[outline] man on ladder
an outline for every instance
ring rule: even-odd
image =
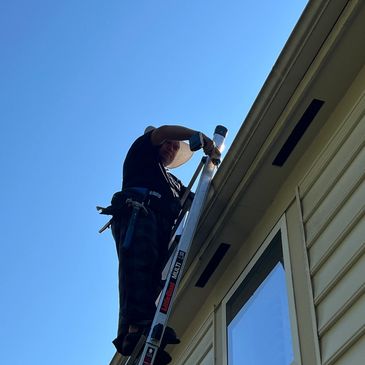
[[[186,189],[178,179],[170,173],[168,169],[178,167],[190,159],[192,153],[187,143],[182,141],[194,138],[200,140],[205,154],[210,157],[219,158],[220,153],[210,138],[203,134],[194,130],[180,126],[162,126],[158,128],[150,127],[146,128],[145,133],[134,142],[128,152],[123,167],[123,178],[122,191],[114,194],[111,206],[101,210],[105,214],[112,214],[111,227],[116,246],[119,262],[119,300],[120,310],[119,315],[118,336],[113,342],[118,352],[124,356],[130,356],[141,336],[148,334],[156,309],[155,302],[161,290],[161,274],[167,258],[168,246],[172,227],[181,209],[180,199],[183,195]],[[166,327],[162,344],[175,344],[179,342],[173,329]],[[172,359],[161,345],[155,361],[156,365],[168,364]]]

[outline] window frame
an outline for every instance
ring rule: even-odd
[[[227,326],[227,305],[237,290],[247,277],[253,268],[270,244],[279,231],[280,232],[283,257],[286,282],[288,304],[289,310],[289,317],[291,332],[293,351],[294,358],[291,365],[302,365],[299,342],[298,325],[295,302],[290,254],[290,248],[288,238],[285,213],[270,232],[253,257],[236,280],[222,301],[221,312],[222,348],[222,365],[228,365]]]

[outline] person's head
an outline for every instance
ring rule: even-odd
[[[159,155],[162,163],[165,167],[170,168],[174,168],[178,167],[186,162],[191,158],[193,153],[190,149],[189,145],[182,141],[170,140],[166,140],[159,148]],[[148,126],[144,132],[145,134],[157,128],[152,126]]]
[[[170,166],[176,157],[179,151],[180,147],[180,143],[179,141],[171,140],[167,140],[160,146],[159,150],[159,154],[162,164],[166,167]]]

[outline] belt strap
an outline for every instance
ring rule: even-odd
[[[155,191],[151,190],[147,188],[141,187],[131,187],[121,190],[127,192],[129,192],[128,191],[142,194],[143,195],[151,195],[160,199],[162,196],[161,194]]]

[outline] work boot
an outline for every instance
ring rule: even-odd
[[[119,336],[112,341],[112,342],[114,345],[118,353],[122,354],[122,347],[124,336]]]
[[[173,328],[167,326],[165,330],[160,344],[160,348],[163,350],[168,344],[178,344],[180,343],[180,339],[178,339],[176,333]]]
[[[137,332],[127,333],[124,338],[119,352],[124,356],[130,356],[133,352],[134,349],[138,343],[142,335],[146,335],[146,328],[140,328]]]
[[[118,334],[117,336],[112,342],[115,347],[117,351],[117,352],[121,354],[122,350],[122,346],[124,338],[128,332],[128,325],[125,323],[119,323],[118,330]]]
[[[160,348],[161,349],[158,349],[154,363],[154,365],[165,365],[169,364],[172,360],[171,356],[165,351]]]

